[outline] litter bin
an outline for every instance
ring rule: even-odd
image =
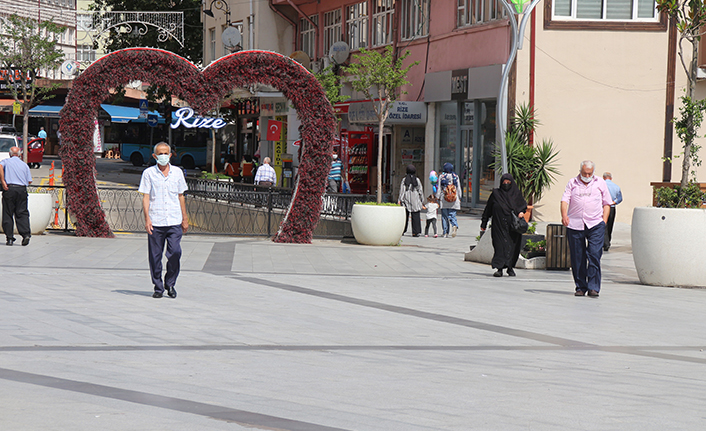
[[[570,253],[567,232],[567,228],[561,224],[550,224],[547,226],[546,239],[547,243],[546,252],[546,270],[566,270],[570,269],[571,265]]]

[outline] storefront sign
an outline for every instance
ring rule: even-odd
[[[388,117],[385,123],[389,125],[398,124],[425,124],[427,119],[426,110],[426,104],[422,102],[413,102],[395,101],[392,106]],[[367,101],[365,102],[353,102],[349,105],[348,114],[350,123],[376,124],[378,120],[373,104],[375,102]]]
[[[270,116],[287,115],[289,111],[288,101],[285,97],[281,99],[260,99],[260,116]]]
[[[0,69],[0,93],[11,93],[13,86],[16,90],[20,90],[22,86],[21,82],[22,78],[21,70],[13,69]],[[26,82],[25,89],[31,89],[32,79],[29,73],[26,77]],[[9,79],[10,83],[7,83]]]
[[[468,92],[468,69],[462,69],[458,70],[453,70],[451,80],[451,94],[452,100],[466,100]]]
[[[171,124],[171,129],[176,129],[182,125],[188,128],[207,128],[220,129],[228,124],[222,119],[216,118],[194,117],[194,110],[188,107],[184,107],[177,110],[174,114],[177,120]]]

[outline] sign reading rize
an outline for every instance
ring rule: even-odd
[[[207,128],[220,129],[228,124],[223,119],[217,118],[194,117],[194,110],[188,107],[184,107],[175,112],[176,120],[171,125],[171,129],[176,129],[182,125],[188,128]]]

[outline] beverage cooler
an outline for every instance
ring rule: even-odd
[[[373,178],[374,160],[375,154],[373,154],[373,132],[357,131],[347,131],[342,133],[342,142],[347,144],[346,159],[344,159],[344,169],[353,194],[366,194],[370,192],[372,186],[371,182]]]

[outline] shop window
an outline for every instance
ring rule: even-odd
[[[394,0],[378,0],[373,7],[373,46],[381,46],[391,43],[392,39],[392,35],[394,8]]]
[[[584,29],[601,30],[642,31],[665,31],[667,27],[667,15],[657,12],[655,0],[545,0],[544,23],[544,28],[549,29],[586,30]]]
[[[342,18],[341,9],[338,9],[324,13],[324,54],[327,55],[330,51],[331,46],[335,43],[342,40]]]
[[[368,17],[367,2],[363,2],[346,7],[346,24],[348,43],[351,50],[356,50],[362,48],[366,48],[368,45]]]
[[[507,16],[504,8],[499,0],[458,0],[457,21],[457,26],[461,27],[485,23],[505,18]]]
[[[310,58],[314,59],[316,52],[316,28],[314,24],[318,25],[318,15],[313,15],[308,18],[310,19],[302,18],[300,21],[300,29],[301,50],[309,55]]]
[[[401,11],[401,15],[400,19],[401,23],[401,40],[411,40],[420,37],[428,36],[429,26],[429,0],[401,0],[399,3]]]

